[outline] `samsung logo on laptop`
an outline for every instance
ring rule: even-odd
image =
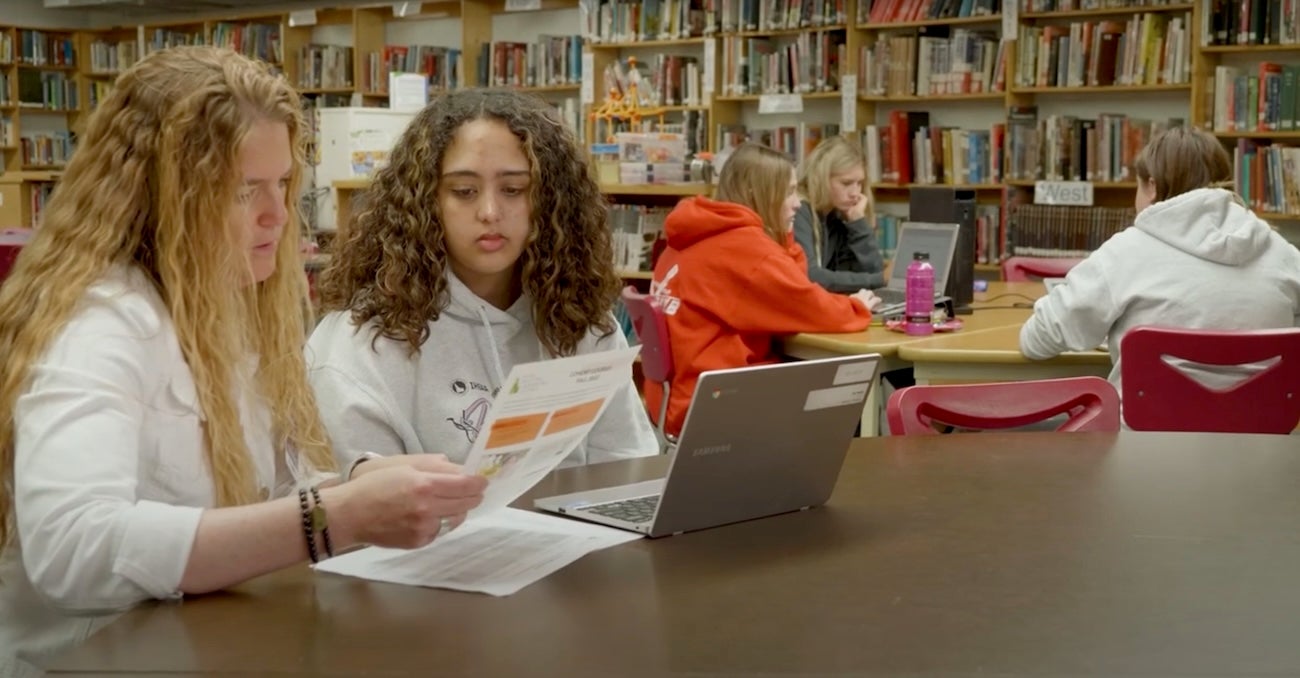
[[[731,443],[694,448],[690,454],[694,457],[713,455],[730,452],[732,448]]]

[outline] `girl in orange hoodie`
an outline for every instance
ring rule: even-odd
[[[806,256],[794,240],[790,227],[800,203],[794,167],[783,154],[755,143],[739,145],[723,167],[714,199],[699,197],[681,201],[664,222],[668,246],[656,265],[651,291],[665,306],[675,370],[666,417],[666,433],[677,436],[700,374],[710,370],[779,362],[777,337],[802,332],[848,332],[866,329],[871,319],[870,309],[879,299],[866,289],[849,296],[828,292],[808,279]],[[649,412],[657,414],[663,393],[660,383],[646,382],[645,391]]]

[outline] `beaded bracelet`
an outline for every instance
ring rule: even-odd
[[[310,491],[314,504],[312,512],[312,526],[313,530],[319,530],[322,536],[324,548],[327,557],[333,557],[334,554],[328,524],[328,518],[326,510],[321,500],[320,495],[316,486],[311,486]]]
[[[315,543],[312,512],[309,506],[307,497],[308,493],[307,489],[299,489],[298,492],[300,501],[301,515],[304,534],[308,549],[309,556],[312,563],[320,562]]]

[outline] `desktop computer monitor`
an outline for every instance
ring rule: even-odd
[[[934,223],[956,223],[959,227],[957,241],[944,294],[952,299],[954,312],[958,314],[968,314],[972,312],[971,305],[974,289],[974,269],[976,234],[976,198],[973,190],[937,186],[912,188],[910,192],[909,220]]]

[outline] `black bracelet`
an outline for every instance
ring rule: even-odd
[[[312,523],[312,512],[309,506],[306,489],[300,489],[298,491],[300,502],[303,530],[308,549],[309,556],[312,563],[317,563],[319,559],[315,543],[314,531]]]
[[[333,557],[334,554],[328,524],[328,517],[316,486],[311,486],[310,491],[313,499],[314,505],[312,512],[312,517],[313,529],[320,530],[323,540],[324,549],[327,557]]]

